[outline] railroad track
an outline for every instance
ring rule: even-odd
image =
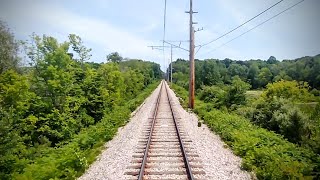
[[[145,126],[146,128],[143,132],[135,152],[133,156],[133,160],[127,170],[126,174],[129,179],[136,179],[140,180],[145,179],[190,179],[188,180],[197,179],[201,179],[205,173],[202,169],[203,168],[197,154],[191,144],[192,142],[179,124],[180,119],[174,112],[173,106],[168,95],[168,88],[165,82],[162,81],[158,97],[152,114],[153,114],[152,118],[149,118],[148,122]]]

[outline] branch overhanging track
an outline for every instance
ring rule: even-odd
[[[202,178],[205,173],[202,169],[201,160],[197,159],[199,157],[195,152],[188,137],[179,125],[179,119],[175,113],[173,108],[174,104],[172,102],[165,82],[161,82],[159,93],[155,105],[155,107],[149,122],[146,125],[147,129],[143,133],[142,141],[139,141],[138,148],[136,155],[133,156],[132,166],[127,168],[132,170],[126,172],[127,175],[133,176],[134,179],[142,180],[143,179],[188,179],[190,180]]]

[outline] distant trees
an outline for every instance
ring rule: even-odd
[[[123,59],[119,54],[118,52],[115,52],[111,53],[106,57],[108,62],[112,62],[117,63],[121,62]]]
[[[19,63],[20,59],[19,58],[17,55],[19,47],[19,46],[18,42],[14,39],[13,35],[9,30],[4,22],[0,21],[0,74],[10,69],[12,69],[17,70],[19,67]]]
[[[273,76],[269,68],[265,67],[261,69],[259,75],[258,73],[257,79],[259,83],[260,88],[261,87],[265,87],[269,82],[273,82],[271,81]]]
[[[240,61],[236,61],[229,59],[219,60],[215,59],[197,60],[195,64],[196,86],[197,90],[203,85],[214,85],[222,83],[227,84],[231,84],[232,78],[238,75],[240,79],[246,82],[249,82],[253,90],[254,89],[265,88],[266,85],[271,82],[276,82],[282,80],[287,80],[306,81],[313,88],[320,89],[320,55],[312,57],[304,57],[293,60],[278,61],[273,55],[266,61],[258,60]],[[177,62],[173,62],[174,73],[182,73],[186,76],[188,76],[189,70],[189,62],[178,58]],[[184,84],[189,82],[185,82],[181,79],[174,79],[179,77],[173,74],[173,81]]]
[[[253,89],[255,89],[259,87],[260,86],[259,83],[258,75],[260,70],[257,64],[256,63],[252,63],[249,68],[248,71],[248,76],[247,74],[248,81],[251,85]]]
[[[267,61],[268,64],[274,64],[278,62],[277,60],[274,56],[270,56],[268,60]]]
[[[202,78],[203,84],[208,85],[213,85],[218,84],[222,82],[222,78],[220,74],[219,67],[215,61],[205,61],[203,64],[202,70],[200,76]]]

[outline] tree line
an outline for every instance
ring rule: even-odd
[[[251,85],[251,89],[260,89],[265,87],[269,82],[276,82],[282,79],[288,81],[292,80],[308,82],[311,88],[320,89],[320,54],[312,57],[308,56],[291,60],[278,61],[273,55],[267,60],[250,60],[246,61],[226,59],[222,60],[215,59],[195,60],[195,64],[196,88],[198,89],[203,85],[231,84],[233,76],[239,76],[241,80],[247,82]],[[173,81],[185,87],[188,85],[182,83],[187,82],[189,70],[189,65],[188,61],[182,59],[178,59],[173,64]]]

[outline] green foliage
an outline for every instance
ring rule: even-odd
[[[315,96],[320,96],[320,90],[314,89],[313,89],[309,92]]]
[[[230,84],[234,76],[239,76],[242,81],[249,82],[253,89],[264,88],[269,83],[276,82],[282,80],[290,81],[294,80],[298,82],[302,81],[307,82],[313,88],[320,89],[320,55],[310,57],[304,57],[293,60],[288,60],[278,61],[275,57],[271,56],[267,61],[258,60],[238,61],[229,59],[221,60],[214,59],[196,60],[195,63],[195,79],[196,77],[195,85],[196,89],[200,89],[203,85],[208,86],[223,84]],[[172,64],[173,70],[177,75],[173,77],[173,81],[183,87],[188,87],[189,61],[179,59]]]
[[[264,67],[264,68],[261,69],[260,73],[259,73],[257,78],[258,78],[260,87],[264,87],[265,86],[270,82],[271,82],[272,78],[272,74],[269,68]]]
[[[182,87],[175,84],[170,84],[171,88],[173,88],[177,95],[178,93],[179,97],[178,95],[179,99],[179,100],[181,104],[184,108],[187,108],[188,106],[188,92]]]
[[[114,52],[112,53],[111,53],[106,57],[108,62],[118,63],[122,61],[123,59],[119,54],[118,52]]]
[[[251,87],[250,85],[243,81],[237,76],[235,76],[232,80],[232,82],[230,86],[228,87],[227,92],[225,104],[229,109],[230,107],[244,104],[246,101],[246,96],[245,94],[247,90]]]
[[[76,52],[79,57],[78,61],[82,63],[88,60],[89,60],[92,55],[90,53],[92,49],[88,49],[84,46],[82,41],[80,37],[74,34],[70,34],[69,36],[69,40],[71,45],[74,52]],[[77,59],[75,58],[73,57],[73,59]]]
[[[18,56],[17,56],[19,48],[19,44],[14,38],[13,34],[11,34],[5,23],[0,20],[0,74],[1,74],[6,71],[11,69],[15,70],[19,70],[19,66],[20,60]]]
[[[206,103],[196,102],[196,111],[199,115],[214,111],[214,107],[226,112],[233,112],[250,120],[253,124],[274,132],[280,135],[307,151],[313,151],[313,153],[320,154],[320,134],[319,95],[318,91],[320,88],[320,55],[311,57],[304,57],[293,60],[288,60],[278,61],[275,57],[271,56],[267,61],[258,60],[236,61],[230,59],[218,60],[214,59],[198,60],[195,62],[196,92],[199,98]],[[272,153],[277,150],[268,148],[260,151],[260,149],[254,150],[254,157],[250,160],[255,161],[256,156],[262,156],[256,159],[264,163],[256,168],[254,163],[250,162],[247,167],[253,168],[260,173],[263,179],[294,179],[307,178],[305,175],[316,175],[300,171],[308,161],[299,162],[298,160],[291,161],[280,154]],[[189,62],[180,59],[172,64],[174,71],[174,83],[185,88],[177,90],[180,93],[189,87],[188,78]],[[223,133],[222,137],[228,141],[234,138],[230,131],[226,130],[228,122],[217,119],[213,129],[218,128],[218,132]],[[236,136],[247,138],[247,134],[253,137],[258,136],[249,132],[242,132]],[[245,92],[251,87],[254,90],[259,90],[262,94],[249,93]],[[311,168],[314,173],[319,173],[319,161],[317,165]],[[184,103],[188,102],[188,99],[183,98],[179,99]],[[226,113],[223,115],[218,115],[220,118],[229,117]],[[271,153],[271,157],[264,154],[264,150]],[[292,155],[293,159],[299,159],[300,155]],[[242,118],[238,116],[232,119]],[[258,134],[260,130],[253,132]],[[263,160],[264,157],[271,160]]]
[[[223,106],[225,101],[225,99],[227,92],[222,88],[218,86],[203,86],[200,92],[199,91],[199,96],[200,100],[204,100],[202,101],[209,103],[207,102],[213,103],[214,107],[219,108]]]
[[[252,120],[255,124],[283,135],[290,141],[296,143],[301,143],[302,137],[306,135],[307,130],[306,123],[309,121],[307,116],[303,113],[295,106],[288,100],[283,99],[274,97],[272,100],[266,101],[262,101],[257,104],[256,108],[253,113]]]
[[[245,170],[254,171],[258,179],[306,179],[319,178],[319,171],[320,157],[309,150],[299,147],[296,145],[287,141],[283,137],[272,132],[254,125],[247,119],[240,116],[223,112],[212,108],[210,104],[198,101],[195,110],[199,117],[204,120],[208,127],[220,135],[221,138],[228,144],[235,154],[243,157],[242,166]],[[173,87],[175,91],[181,99],[187,98],[187,93],[182,91],[183,89],[174,85]],[[294,113],[291,114],[294,116],[301,116]],[[290,123],[284,125],[290,128]]]
[[[144,80],[143,81],[144,87],[145,87],[152,82],[157,79],[158,79],[162,78],[163,74],[163,73],[160,68],[160,65],[153,62],[143,61],[142,60],[130,59],[131,60],[123,61],[120,64],[119,62],[120,70],[122,71],[126,71],[130,69],[138,72],[144,76]]]
[[[205,61],[201,70],[201,75],[200,75],[203,82],[203,84],[211,86],[214,85],[218,84],[222,82],[222,78],[220,73],[219,70],[219,64],[215,61]]]
[[[228,108],[235,109],[240,105],[245,104],[246,100],[246,94],[245,96],[246,91],[250,88],[250,85],[244,82],[237,76],[235,76],[232,81],[230,85],[225,85],[213,86],[209,87],[207,86],[203,86],[202,90],[199,91],[199,94],[200,100],[213,103],[213,107],[219,108],[224,107],[224,106]]]
[[[87,49],[79,36],[69,35],[69,41],[59,43],[55,38],[48,36],[39,36],[33,35],[32,43],[26,47],[33,66],[28,69],[27,74],[19,74],[11,68],[0,74],[0,175],[1,179],[76,179],[94,159],[103,143],[111,139],[115,134],[118,128],[126,123],[131,113],[151,92],[156,86],[155,82],[160,78],[162,73],[158,64],[140,61],[135,62],[136,66],[143,69],[127,66],[130,61],[125,64],[111,62],[104,64],[87,63],[90,57],[91,49]]]
[[[295,81],[287,81],[281,80],[281,81],[267,85],[267,89],[264,91],[259,99],[253,102],[251,106],[243,108],[239,111],[237,113],[249,118],[252,122],[259,126],[275,132],[282,135],[290,141],[306,148],[313,150],[315,153],[320,154],[318,143],[320,138],[319,129],[320,129],[318,121],[319,117],[315,112],[317,111],[317,102],[311,102],[317,99],[308,91],[309,87],[307,83],[299,83]]]
[[[274,64],[278,63],[277,59],[273,56],[270,56],[268,60],[267,61],[268,64]]]
[[[260,70],[257,64],[258,63],[252,63],[249,67],[248,74],[247,76],[248,80],[252,86],[252,88],[256,89],[257,88],[260,86],[259,83],[258,75]]]
[[[187,89],[189,85],[188,80],[189,78],[187,74],[183,74],[182,72],[176,72],[171,76],[173,76],[173,80],[172,81],[176,84]]]
[[[314,97],[313,95],[309,93],[309,87],[308,83],[304,82],[299,83],[296,81],[286,81],[282,80],[271,84],[270,82],[267,86],[267,89],[263,92],[262,96],[264,100],[272,99],[274,97],[279,97],[292,100],[292,101],[296,101],[305,102],[311,101],[315,98]]]

